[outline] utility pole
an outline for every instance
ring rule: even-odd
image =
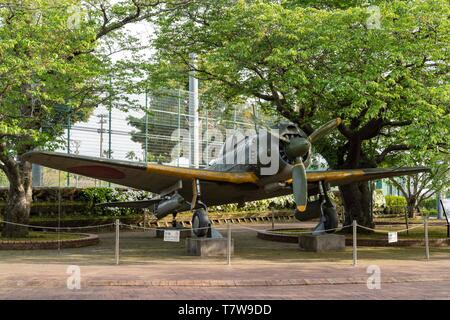
[[[198,113],[199,105],[198,84],[198,80],[195,76],[195,71],[190,71],[189,80],[189,113],[190,119],[189,123],[190,141],[190,162],[195,168],[199,168],[199,148],[200,144],[199,123],[199,111]],[[196,68],[196,56],[193,52],[189,56],[192,65],[194,70]]]
[[[71,152],[70,146],[71,140],[71,109],[68,114],[67,123],[67,153],[70,154]],[[69,172],[67,172],[66,177],[66,186],[69,187],[70,187],[70,176]]]
[[[103,157],[103,135],[105,131],[104,129],[104,125],[106,122],[105,117],[108,115],[103,114],[99,114],[101,115],[96,116],[100,118],[99,125],[100,123],[100,129],[96,131],[100,133],[100,146],[99,151],[100,157]],[[95,185],[97,188],[97,181],[95,178]],[[101,188],[101,181],[99,181],[99,184]]]
[[[100,125],[100,129],[96,131],[100,133],[100,144],[99,153],[100,157],[103,157],[103,135],[105,131],[104,129],[104,125],[107,121],[105,119],[106,115],[104,114],[99,114],[101,115],[96,116],[100,118],[100,121],[98,122]]]
[[[145,95],[145,136],[144,155],[144,162],[147,163],[148,161],[148,119],[148,93],[146,88]]]

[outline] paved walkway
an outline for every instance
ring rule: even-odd
[[[367,266],[332,266],[321,263],[311,265],[295,263],[289,266],[273,264],[260,266],[243,264],[230,266],[222,265],[194,265],[186,266],[180,265],[158,264],[146,266],[81,266],[81,288],[72,290],[67,288],[67,265],[58,265],[0,264],[0,299],[176,299],[399,299],[450,299],[450,275],[442,271],[449,268],[449,262],[435,262],[405,263],[380,266],[381,272],[381,289],[368,289],[367,284],[368,279]]]
[[[432,261],[423,260],[423,248],[397,248],[383,249],[361,248],[358,266],[351,266],[351,248],[344,252],[327,255],[307,254],[298,250],[297,245],[269,242],[259,239],[250,231],[235,233],[236,251],[231,267],[227,265],[225,259],[209,259],[185,256],[183,244],[169,244],[140,233],[124,233],[121,238],[122,254],[121,265],[113,265],[113,234],[103,234],[101,245],[89,248],[64,250],[59,254],[54,251],[10,251],[0,252],[0,299],[225,299],[450,299],[450,252],[448,248],[432,248]],[[373,272],[368,273],[367,266],[377,266],[380,271],[381,289],[369,289],[367,283]],[[67,273],[69,264],[79,266],[80,276],[80,289],[69,289],[66,283],[75,284],[73,274]]]

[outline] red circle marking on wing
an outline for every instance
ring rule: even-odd
[[[125,178],[125,174],[117,169],[105,166],[95,165],[87,165],[85,166],[79,166],[68,168],[68,171],[78,174],[87,176],[100,179],[121,179]]]

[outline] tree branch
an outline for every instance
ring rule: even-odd
[[[404,144],[396,144],[398,145],[393,145],[389,146],[382,151],[375,159],[375,162],[378,164],[382,162],[386,157],[386,156],[392,152],[409,150],[410,148],[410,147]]]

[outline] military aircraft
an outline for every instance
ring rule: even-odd
[[[400,168],[381,168],[338,170],[306,171],[310,164],[313,144],[339,126],[341,120],[338,118],[327,123],[308,136],[294,124],[287,124],[280,126],[277,135],[269,131],[256,133],[252,138],[241,140],[229,148],[225,148],[221,154],[204,169],[177,167],[151,163],[143,163],[41,151],[33,151],[25,154],[21,157],[29,162],[134,188],[148,191],[158,196],[147,200],[128,202],[107,203],[102,206],[120,207],[149,208],[158,220],[172,213],[175,227],[177,212],[193,211],[192,230],[197,237],[211,236],[211,223],[208,217],[208,206],[236,203],[241,204],[246,202],[286,195],[293,193],[296,206],[295,216],[299,221],[321,218],[314,232],[321,233],[339,226],[335,206],[327,195],[331,187],[345,184],[413,174],[429,170],[424,167]],[[236,158],[242,155],[248,160],[259,139],[277,138],[278,148],[274,149],[279,162],[276,172],[270,175],[262,175],[260,169],[267,165],[258,160],[254,163],[228,163],[224,160],[231,155]],[[257,152],[271,153],[272,144],[268,144],[264,148],[260,145]],[[316,196],[317,200],[308,202],[308,196]]]

